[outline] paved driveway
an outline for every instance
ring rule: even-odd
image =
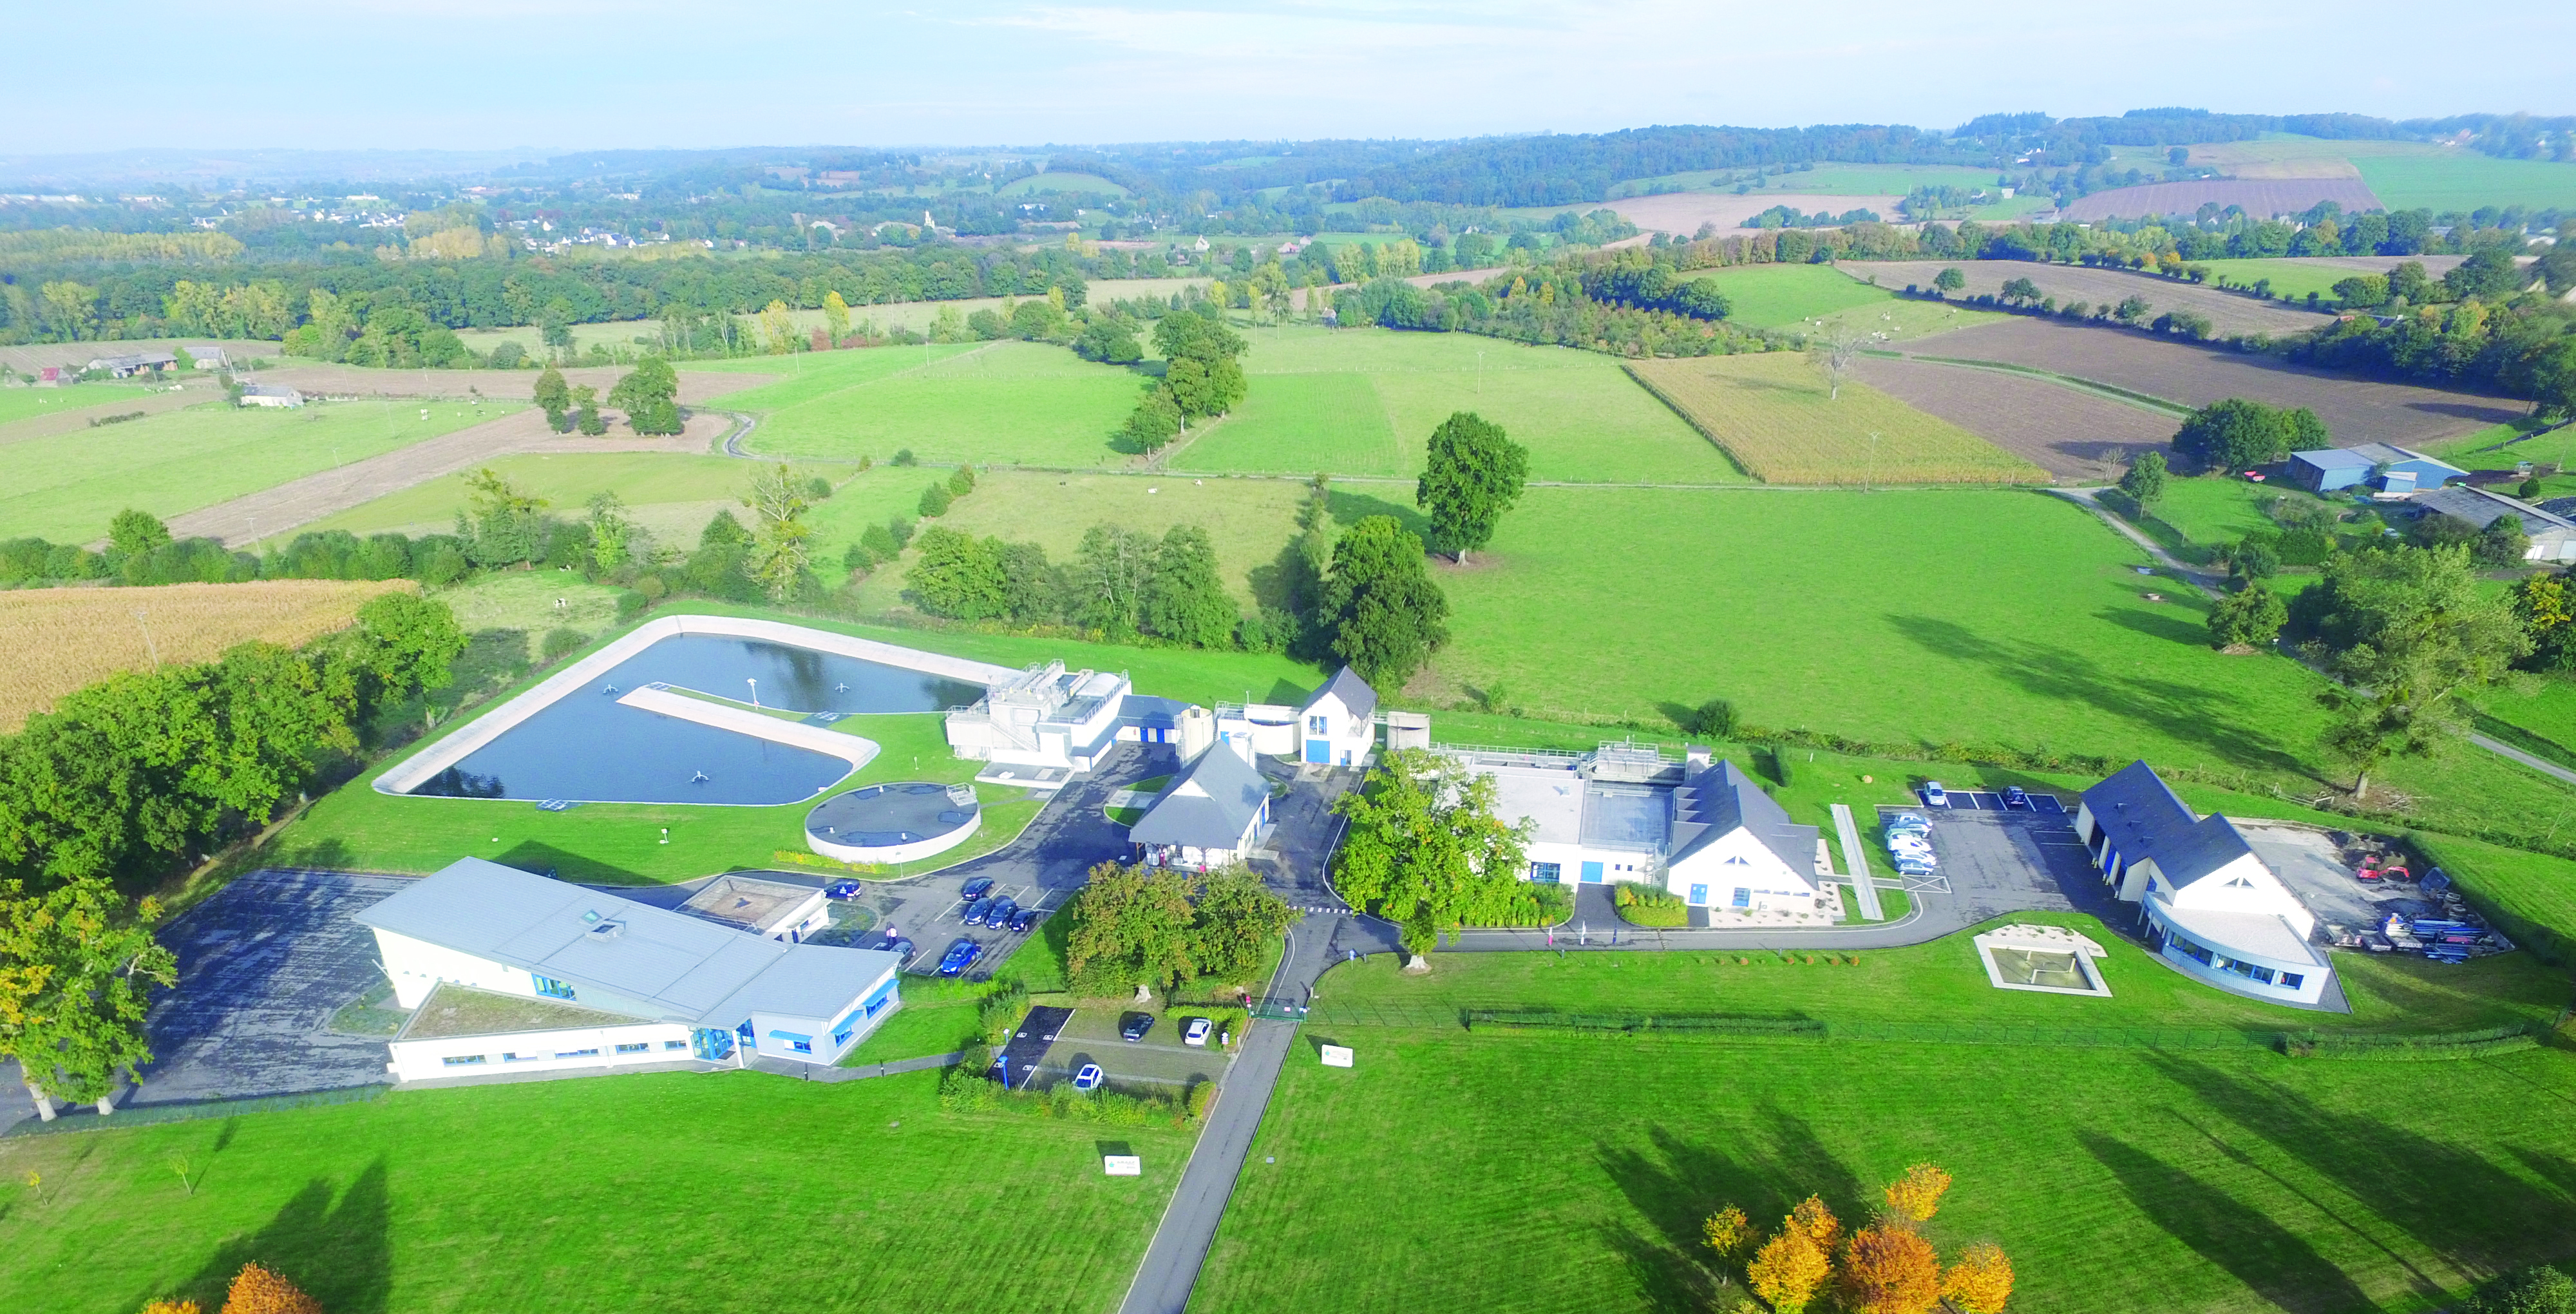
[[[328,1026],[334,1014],[384,981],[372,933],[351,915],[402,888],[409,878],[265,868],[239,878],[164,929],[160,938],[178,957],[179,985],[155,1002],[146,1025],[156,1060],[119,1104],[131,1107],[296,1093],[388,1082],[386,1037],[337,1033]],[[0,1127],[35,1113],[21,1082],[0,1084]]]
[[[1932,847],[1940,860],[1936,882],[1947,884],[1947,901],[1960,925],[1970,925],[2017,911],[2083,911],[2119,928],[2134,920],[2135,910],[2118,910],[2093,871],[2068,813],[1884,808],[1882,812],[1913,811],[1932,820]],[[1920,884],[1920,878],[1908,878],[1909,888]]]

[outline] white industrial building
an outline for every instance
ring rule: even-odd
[[[1531,822],[1524,878],[1543,883],[1652,883],[1693,905],[1726,913],[1812,913],[1833,908],[1838,897],[1825,889],[1830,874],[1818,827],[1797,824],[1739,767],[1695,746],[1676,764],[1648,746],[1608,744],[1584,755],[1442,749],[1497,784],[1497,814],[1507,822]]]
[[[1204,871],[1245,862],[1271,826],[1270,786],[1254,765],[1246,744],[1213,743],[1198,751],[1130,828],[1129,838],[1147,864]]]
[[[2226,816],[2198,816],[2141,760],[2085,790],[2076,820],[2077,831],[2105,885],[2117,898],[2140,905],[2145,936],[2160,955],[2186,972],[2235,993],[2283,1002],[2319,1004],[2333,978],[2324,954],[2310,942],[2317,919]]]
[[[414,1015],[391,1043],[390,1070],[405,1081],[481,1075],[488,1072],[608,1068],[677,1059],[742,1063],[755,1056],[827,1065],[835,1063],[899,1006],[898,957],[890,953],[793,943],[752,928],[802,925],[796,904],[735,907],[733,898],[764,893],[735,884],[708,908],[666,910],[478,859],[466,858],[355,915],[373,931],[398,1006]]]

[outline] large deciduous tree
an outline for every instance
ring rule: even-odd
[[[1422,540],[1390,516],[1363,517],[1348,529],[1335,546],[1316,617],[1319,628],[1331,634],[1330,649],[1374,687],[1397,690],[1448,640],[1446,598],[1426,572]]]
[[[2394,755],[2426,755],[2463,729],[2467,715],[2461,695],[2492,684],[2534,649],[2510,599],[2489,594],[2477,578],[2466,546],[2423,548],[2395,546],[2336,556],[2325,564],[2323,582],[2300,596],[2296,615],[2330,656],[2332,671],[2345,683],[2322,696],[2336,716],[2320,739],[2321,745],[2356,768],[2355,796],[2366,797],[2372,769]]]
[[[1174,525],[1165,535],[1142,594],[1142,626],[1147,633],[1192,648],[1230,647],[1239,612],[1219,576],[1215,554],[1205,530],[1197,525]]]
[[[1528,471],[1528,450],[1509,439],[1502,428],[1470,412],[1455,412],[1434,430],[1429,440],[1427,466],[1417,483],[1417,504],[1427,512],[1432,526],[1431,547],[1465,564],[1469,552],[1488,545],[1501,517],[1522,494]]]
[[[1005,614],[1008,607],[1008,590],[997,540],[982,540],[935,524],[922,531],[916,540],[917,558],[905,577],[915,604],[935,616],[969,621],[986,620]]]
[[[176,958],[153,939],[148,925],[158,917],[158,906],[148,898],[132,914],[104,879],[82,879],[35,896],[13,881],[0,886],[0,1052],[16,1059],[41,1112],[50,1119],[53,1096],[85,1103],[109,1099],[120,1076],[129,1080],[152,1056],[143,1032],[147,984],[174,985]]]
[[[1223,871],[1204,875],[1168,868],[1123,865],[1112,861],[1091,868],[1086,885],[1069,909],[1067,968],[1077,981],[1099,991],[1137,985],[1160,987],[1184,977],[1244,972],[1257,962],[1266,946],[1295,921],[1296,912],[1247,872]]]
[[[775,603],[791,599],[807,576],[811,527],[802,519],[809,506],[806,481],[797,478],[788,464],[781,462],[756,472],[742,504],[754,514],[753,543],[747,566],[750,576]]]
[[[2308,408],[2280,408],[2241,398],[2228,398],[2197,411],[2179,427],[2172,444],[2177,454],[2199,473],[2216,473],[2242,470],[2277,462],[2293,451],[2326,447],[2332,439],[2322,421]]]
[[[1851,1236],[1841,1265],[1841,1305],[1854,1314],[1924,1314],[1940,1299],[1942,1270],[1932,1244],[1906,1226],[1882,1225],[1862,1229]]]
[[[667,360],[659,356],[648,356],[615,384],[608,396],[608,403],[624,411],[631,429],[639,435],[672,435],[682,432],[682,417],[677,404],[678,381],[675,372]]]
[[[1975,1243],[1965,1248],[1957,1261],[1942,1276],[1941,1295],[1964,1314],[2002,1314],[2011,1293],[2014,1275],[2007,1257],[1999,1247],[1991,1243]]]
[[[1351,820],[1335,863],[1336,885],[1344,897],[1400,924],[1407,949],[1418,956],[1432,949],[1440,929],[1458,926],[1479,882],[1518,880],[1532,823],[1505,824],[1497,814],[1495,778],[1423,749],[1397,749],[1386,752],[1369,772],[1361,789],[1335,800],[1334,809]]]

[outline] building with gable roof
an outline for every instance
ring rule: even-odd
[[[1270,826],[1270,786],[1252,763],[1249,742],[1236,744],[1214,743],[1198,752],[1130,828],[1129,837],[1147,864],[1204,871],[1246,861]]]
[[[391,1070],[406,1080],[477,1075],[488,1071],[599,1068],[686,1059],[742,1062],[754,1055],[826,1065],[836,1062],[899,1006],[898,957],[892,953],[794,943],[686,912],[666,910],[475,858],[463,859],[355,915],[372,930],[398,1005],[414,1015],[391,1045]]]
[[[1699,747],[1689,748],[1682,763],[1671,763],[1650,746],[1608,744],[1583,755],[1450,748],[1438,749],[1495,781],[1498,815],[1507,822],[1528,821],[1532,828],[1523,877],[1540,883],[1653,883],[1695,906],[1734,913],[1812,913],[1829,906],[1819,827],[1797,824],[1742,768]]]
[[[1308,764],[1350,767],[1364,765],[1375,744],[1374,720],[1379,700],[1374,690],[1346,664],[1299,708],[1300,760]]]
[[[2442,487],[2448,481],[2466,477],[2467,471],[2413,450],[2388,444],[2366,443],[2347,448],[2316,449],[2293,452],[2285,470],[2291,482],[2318,493],[2365,486],[2381,494],[2396,495]]]
[[[2233,993],[2312,1006],[2322,1002],[2334,976],[2324,954],[2311,943],[2317,919],[2227,817],[2195,814],[2143,761],[2137,761],[2083,792],[2075,827],[2109,894],[2140,906],[2144,936],[2160,955],[2187,973]]]

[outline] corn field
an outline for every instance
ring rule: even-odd
[[[142,588],[55,588],[0,592],[0,733],[15,733],[31,714],[50,709],[60,697],[125,670],[211,661],[236,644],[258,639],[292,647],[348,625],[359,607],[382,592],[417,587],[409,581],[280,580],[233,584],[187,584]]]
[[[1626,365],[1633,377],[1674,409],[1754,477],[1770,484],[1882,485],[2050,483],[2047,473],[1968,431],[1846,377],[1833,397],[1822,371],[1809,357],[1790,352],[1639,361]]]

